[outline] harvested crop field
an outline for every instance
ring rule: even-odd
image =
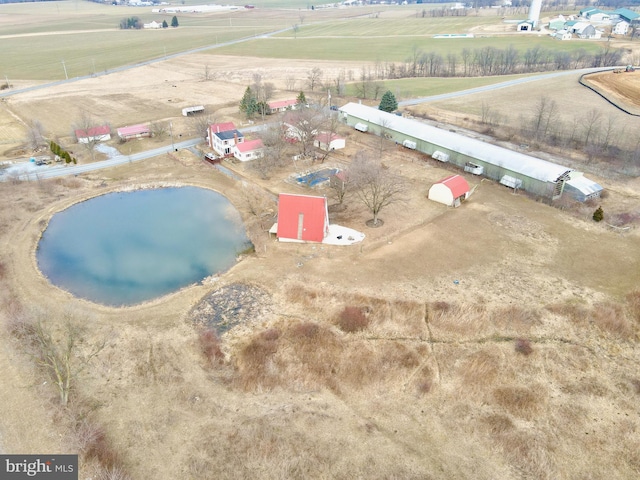
[[[622,71],[625,69],[618,69],[619,73],[614,73],[614,71],[608,71],[600,73],[591,74],[584,77],[585,82],[614,103],[622,106],[627,109],[632,113],[640,115],[640,69],[630,72]]]

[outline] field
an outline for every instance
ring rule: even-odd
[[[348,149],[330,156],[321,168],[346,167],[358,151],[376,152],[389,170],[405,178],[410,188],[404,200],[382,210],[383,227],[367,228],[370,213],[352,196],[344,210],[331,212],[331,221],[366,233],[365,242],[349,247],[277,243],[266,232],[274,218],[256,215],[250,192],[259,192],[266,212],[276,210],[271,197],[280,192],[332,195],[327,189],[308,190],[284,181],[296,172],[317,168],[308,161],[287,165],[263,179],[247,164],[224,162],[242,182],[222,174],[187,150],[112,169],[52,181],[0,183],[0,317],[2,321],[0,453],[80,453],[82,478],[160,479],[315,478],[487,479],[636,478],[640,473],[640,387],[638,341],[640,337],[640,194],[639,178],[612,173],[580,151],[532,151],[580,168],[608,190],[599,202],[555,208],[490,181],[468,176],[475,193],[458,210],[426,200],[429,185],[457,170],[372,136],[343,128]],[[195,185],[223,192],[240,211],[256,249],[226,273],[148,303],[124,309],[102,307],[75,298],[51,285],[38,271],[33,252],[49,217],[70,205],[107,192],[153,185]],[[302,89],[317,102],[327,93],[305,87],[308,71],[319,66],[328,83],[341,72],[373,66],[374,58],[340,61],[337,42],[322,58],[285,59],[261,46],[301,41],[301,38],[256,40],[252,56],[200,52],[132,69],[9,96],[0,103],[0,161],[31,154],[19,141],[27,123],[38,119],[48,136],[75,151],[81,163],[90,161],[69,136],[73,125],[84,111],[115,126],[146,122],[172,122],[176,138],[198,137],[197,123],[179,115],[184,106],[203,104],[213,120],[246,124],[238,111],[239,99],[256,74],[275,85],[277,99],[291,98]],[[574,112],[596,110],[631,137],[640,124],[579,84],[578,73],[413,107],[404,111],[476,137],[488,132],[480,120],[487,103],[506,125],[519,125],[544,95],[556,102],[567,124]],[[104,347],[75,378],[69,405],[62,408],[50,380],[27,353],[33,319],[44,321],[56,339],[64,340],[66,319],[79,328],[78,361],[104,342]],[[396,80],[386,84],[404,98],[454,91],[506,80],[502,78]],[[168,143],[167,137],[112,145],[127,155]],[[231,313],[234,326],[217,337],[205,329]],[[591,218],[598,204],[605,210],[605,222],[595,223]],[[35,84],[38,77],[15,78],[17,87]],[[612,227],[615,218],[633,219],[623,228]],[[95,16],[94,5],[78,3],[77,8]],[[301,13],[293,8],[282,23],[294,21]],[[40,21],[29,26],[31,33],[45,30]],[[344,49],[355,52],[352,41],[343,38]],[[102,32],[106,34],[168,33],[174,32]],[[509,146],[516,148],[523,140],[514,135]],[[337,103],[358,100],[347,96],[333,99]]]

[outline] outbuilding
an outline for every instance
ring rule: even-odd
[[[329,224],[327,199],[323,197],[281,193],[279,196],[276,232],[279,241],[288,242],[322,242],[329,232]]]
[[[316,137],[314,141],[314,146],[326,151],[331,151],[340,149],[344,149],[346,145],[345,139],[341,137],[334,133],[326,132],[320,132]]]
[[[101,126],[97,126],[86,129],[76,129],[74,133],[79,144],[80,143],[85,143],[87,144],[91,142],[102,141],[107,141],[111,139],[111,129],[109,125],[103,125]]]
[[[149,127],[145,125],[141,124],[137,125],[122,127],[117,129],[117,134],[121,141],[126,141],[132,139],[140,138],[151,137],[151,131]]]
[[[430,187],[428,194],[428,198],[433,201],[444,204],[448,206],[459,207],[462,201],[469,197],[470,191],[468,183],[465,178],[459,175],[452,175],[441,180]]]

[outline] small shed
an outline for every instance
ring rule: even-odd
[[[182,109],[182,115],[186,117],[190,116],[191,115],[195,115],[201,113],[203,113],[205,109],[203,105],[197,105],[199,106],[195,106],[187,107]]]
[[[117,129],[117,135],[122,141],[126,141],[132,139],[148,137],[151,137],[151,131],[149,127],[145,125],[140,124],[138,125],[128,126]]]
[[[341,137],[334,133],[326,132],[320,132],[316,137],[314,141],[314,146],[326,151],[336,150],[345,148],[346,143],[345,139]]]
[[[459,175],[453,175],[443,179],[432,185],[429,190],[428,197],[429,199],[449,206],[457,207],[470,195],[470,189],[468,183],[465,178]]]
[[[289,99],[285,100],[269,102],[267,105],[266,114],[273,114],[279,112],[284,112],[287,110],[292,110],[297,109],[298,103],[297,99]]]
[[[286,242],[322,242],[329,232],[329,224],[327,199],[323,197],[280,193],[278,204],[278,216],[276,229],[278,241]]]

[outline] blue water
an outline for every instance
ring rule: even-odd
[[[40,270],[55,285],[79,297],[110,306],[132,305],[161,296],[200,281],[210,275],[225,271],[234,264],[237,253],[250,246],[238,213],[226,198],[213,191],[192,187],[181,187],[106,194],[75,205],[53,216],[38,246],[37,259]]]
[[[315,186],[320,183],[328,181],[331,176],[336,174],[340,170],[336,169],[324,169],[319,171],[313,172],[303,176],[297,177],[297,182],[298,182],[307,186]]]

